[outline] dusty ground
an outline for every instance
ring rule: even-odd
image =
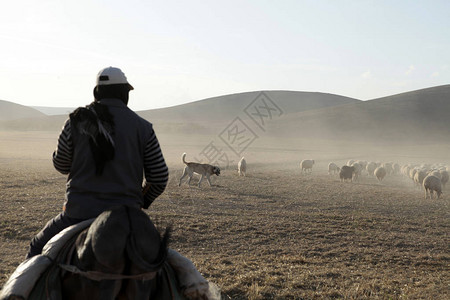
[[[409,180],[400,175],[388,177],[382,184],[371,178],[365,178],[359,183],[341,183],[336,176],[326,174],[327,156],[332,157],[332,152],[317,154],[318,160],[311,175],[301,175],[297,162],[286,160],[283,164],[267,162],[254,162],[247,156],[248,176],[240,179],[234,170],[223,170],[220,177],[214,177],[214,187],[208,187],[205,181],[202,188],[177,185],[182,166],[178,160],[170,161],[171,174],[168,189],[151,207],[148,213],[160,226],[173,225],[172,247],[191,259],[206,278],[217,284],[228,299],[448,299],[450,295],[450,191],[446,189],[443,199],[425,201],[423,192],[414,188]],[[0,280],[1,286],[25,256],[29,240],[61,209],[66,177],[54,171],[48,158],[55,144],[55,134],[42,134],[38,139],[28,136],[25,142],[20,142],[12,136],[3,135],[0,147]],[[166,146],[166,151],[175,155],[184,151]],[[310,159],[313,149],[306,154]]]

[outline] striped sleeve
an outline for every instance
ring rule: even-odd
[[[63,174],[68,174],[70,171],[72,163],[73,145],[71,135],[71,131],[70,118],[66,122],[60,135],[58,141],[57,149],[53,153],[53,164],[56,170]]]
[[[144,153],[144,168],[145,178],[147,183],[150,187],[148,191],[144,197],[144,208],[148,208],[153,201],[160,195],[163,193],[167,185],[168,179],[168,168],[165,162],[158,140],[154,131],[152,130],[151,136],[147,142]]]

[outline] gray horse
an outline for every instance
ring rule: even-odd
[[[76,299],[152,299],[163,292],[158,287],[157,283],[159,278],[158,273],[166,260],[167,255],[168,229],[162,238],[154,225],[146,214],[140,210],[126,207],[117,207],[119,208],[100,214],[88,229],[79,234],[75,242],[75,250],[70,260],[70,265],[75,267],[76,272],[72,272],[69,267],[62,278],[62,299]],[[94,270],[96,273],[84,273],[80,270]]]
[[[101,214],[95,220],[91,219],[66,229],[46,244],[42,254],[23,262],[10,277],[0,293],[0,300],[25,299],[34,300],[53,299],[51,300],[80,299],[85,300],[96,299],[221,299],[220,290],[202,276],[191,261],[174,250],[168,248],[169,228],[161,235],[148,216],[142,210],[121,206]]]

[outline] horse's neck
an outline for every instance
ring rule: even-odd
[[[65,229],[56,235],[45,245],[43,249],[42,254],[47,256],[55,260],[61,250],[67,243],[70,240],[76,235],[77,235],[82,231],[90,226],[95,219],[89,219],[76,224],[71,226]]]

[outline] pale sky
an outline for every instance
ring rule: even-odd
[[[76,107],[85,105],[93,100],[92,91],[98,71],[107,66],[121,67],[135,89],[131,92],[129,105],[132,109],[139,110],[171,106],[217,96],[242,92],[262,90],[285,90],[332,93],[364,100],[450,83],[450,0],[371,1],[367,0],[342,1],[338,0],[285,1],[248,0],[207,1],[85,0],[22,0],[2,3],[0,18],[0,99],[30,106]]]

